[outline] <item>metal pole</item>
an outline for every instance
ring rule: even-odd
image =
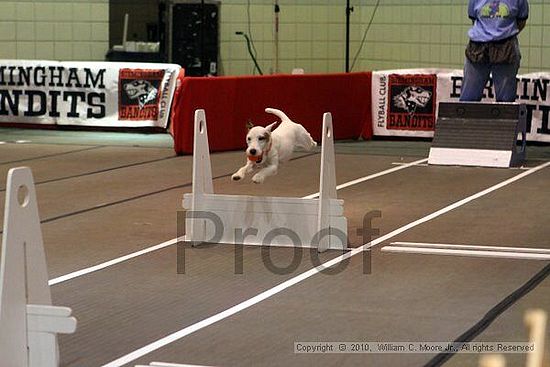
[[[349,73],[350,69],[349,64],[350,60],[350,21],[351,13],[352,13],[354,9],[350,4],[350,0],[346,0],[346,37],[345,58],[345,73]]]
[[[205,29],[205,4],[204,0],[201,0],[201,13],[200,18],[201,16],[200,27],[200,76],[204,76],[208,74],[208,70],[206,67],[207,61],[206,63],[205,56],[205,44],[204,46],[205,39],[204,35]]]
[[[278,2],[278,0],[275,0],[274,5],[274,14],[275,18],[274,19],[274,73],[279,73],[279,18],[280,8]]]

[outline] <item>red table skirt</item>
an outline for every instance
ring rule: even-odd
[[[184,77],[182,72],[172,107],[170,130],[173,136],[176,154],[190,154],[193,150],[193,118],[195,109],[205,109],[210,150],[215,151],[237,150],[245,148],[246,123],[250,120],[256,125],[266,125],[277,120],[275,116],[265,113],[265,108],[270,107],[282,110],[294,121],[303,125],[319,143],[321,136],[322,116],[324,112],[332,112],[335,139],[345,139],[370,138],[372,134],[371,107],[371,72],[343,74],[249,76],[237,77]]]

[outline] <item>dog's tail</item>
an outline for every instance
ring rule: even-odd
[[[291,121],[289,117],[282,111],[277,109],[271,108],[267,108],[266,107],[265,112],[276,115],[278,117],[282,120],[280,121]]]

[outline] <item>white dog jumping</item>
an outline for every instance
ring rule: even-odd
[[[301,125],[290,120],[286,114],[278,109],[266,108],[265,111],[278,116],[281,120],[281,124],[273,131],[274,127],[279,122],[275,122],[265,127],[257,126],[249,126],[249,130],[246,138],[248,147],[246,149],[247,161],[246,165],[240,168],[236,173],[232,175],[232,180],[237,181],[242,179],[256,169],[260,169],[252,178],[253,183],[262,183],[266,177],[271,176],[276,174],[280,163],[288,161],[291,157],[292,153],[296,147],[304,149],[309,151],[317,145],[305,128]]]

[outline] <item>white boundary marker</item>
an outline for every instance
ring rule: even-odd
[[[497,251],[491,250],[487,251],[479,250],[469,250],[449,249],[418,247],[385,246],[381,250],[385,252],[417,254],[452,256],[473,257],[494,258],[528,260],[539,260],[546,261],[550,260],[550,254],[537,254],[529,253]]]
[[[546,253],[550,254],[550,249],[542,248],[520,247],[491,246],[489,245],[466,245],[434,243],[410,242],[398,242],[392,242],[391,245],[395,245],[409,247],[426,247],[441,248],[456,249],[479,250],[496,251],[515,252],[538,253]]]
[[[521,173],[497,184],[445,207],[382,236],[372,241],[343,254],[318,266],[296,276],[255,296],[229,308],[221,312],[166,336],[156,341],[144,346],[113,361],[102,366],[103,367],[120,367],[187,336],[249,308],[297,284],[313,276],[318,274],[325,269],[338,264],[346,259],[363,252],[400,234],[410,229],[440,216],[475,200],[543,169],[550,166],[550,162],[546,162],[527,171]]]
[[[152,246],[139,251],[128,254],[99,264],[76,271],[54,278],[49,281],[50,286],[62,283],[72,279],[92,273],[118,264],[145,254],[165,248],[178,243],[178,239],[174,238],[157,245]],[[367,181],[401,170],[420,164],[427,161],[427,158],[407,163],[401,166],[389,169],[373,174],[338,185],[336,188],[338,190],[357,184]],[[305,198],[312,198],[317,197],[319,192],[302,197]]]
[[[550,249],[492,246],[468,245],[444,244],[409,242],[393,242],[388,246],[383,247],[382,251],[386,252],[405,253],[419,254],[438,255],[461,256],[497,258],[517,259],[530,260],[550,260]]]
[[[528,170],[529,168],[530,167],[521,166],[519,167],[508,167],[508,169],[513,170]],[[393,162],[390,164],[395,165],[399,166],[407,163],[399,162]],[[427,163],[423,164],[419,164],[418,166],[426,167],[431,166]]]

